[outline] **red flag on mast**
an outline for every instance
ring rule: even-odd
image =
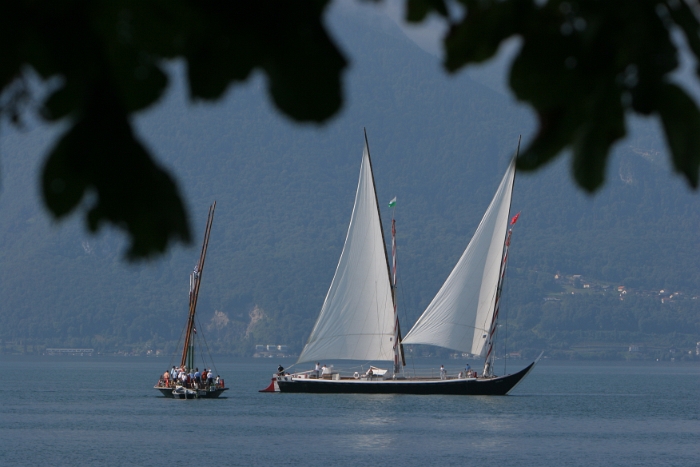
[[[511,219],[510,224],[512,226],[516,223],[520,215],[520,212],[519,212]]]

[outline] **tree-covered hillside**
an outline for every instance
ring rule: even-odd
[[[0,196],[0,336],[7,351],[25,346],[90,346],[102,351],[160,349],[171,353],[185,324],[189,273],[197,258],[208,205],[218,200],[199,304],[200,326],[215,352],[253,354],[255,344],[284,344],[299,352],[312,327],[335,268],[350,217],[361,159],[363,128],[367,128],[380,203],[396,196],[400,276],[399,307],[405,333],[430,300],[461,254],[487,206],[516,147],[519,133],[529,138],[534,124],[527,113],[504,96],[461,75],[447,78],[436,59],[415,46],[391,22],[338,8],[328,17],[341,45],[354,60],[348,79],[345,111],[325,127],[299,126],[278,115],[264,97],[262,77],[234,90],[221,104],[187,105],[175,90],[158,107],[138,117],[139,132],[162,163],[179,176],[180,189],[187,202],[196,239],[189,248],[174,248],[166,257],[152,263],[128,265],[120,257],[126,241],[109,229],[93,237],[84,232],[78,218],[52,226],[39,205],[37,166],[60,128],[33,127],[1,135],[2,189]],[[670,289],[691,296],[698,293],[697,196],[670,177],[663,147],[642,122],[638,136],[620,146],[610,166],[607,186],[593,198],[579,192],[571,183],[564,161],[535,174],[517,175],[513,211],[523,211],[515,233],[504,306],[509,308],[508,350],[566,349],[589,342],[611,342],[622,346],[651,339],[664,345],[700,340],[700,311],[692,300],[677,306],[678,314],[670,314],[657,299],[637,303],[612,295],[571,295],[566,284],[555,282],[554,275],[582,277],[635,291]],[[183,75],[180,63],[169,65],[174,80]],[[668,327],[648,325],[658,316]],[[625,319],[602,319],[622,313]]]

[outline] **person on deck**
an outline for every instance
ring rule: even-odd
[[[197,367],[195,370],[194,377],[194,381],[197,385],[201,384],[201,374],[198,369]]]
[[[470,364],[467,363],[465,367],[465,377],[467,378],[471,377],[471,369]]]
[[[442,366],[441,364],[440,371],[440,379],[444,380],[445,378],[446,380],[446,371],[443,364]]]
[[[318,361],[315,366],[315,372],[316,378],[318,378],[320,377],[320,373],[321,369],[320,364]]]
[[[282,376],[284,371],[284,367],[280,364],[277,369],[277,374],[278,376]]]

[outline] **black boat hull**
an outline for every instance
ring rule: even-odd
[[[514,374],[491,378],[434,380],[414,379],[380,380],[370,381],[347,379],[335,380],[313,379],[294,379],[290,380],[280,379],[274,381],[280,392],[291,393],[350,393],[373,394],[403,394],[426,395],[479,395],[498,396],[507,395],[532,369],[536,362],[534,362],[522,370]]]
[[[192,390],[197,392],[197,394],[173,394],[173,388],[161,387],[156,386],[155,389],[158,389],[166,398],[188,399],[211,398],[217,398],[225,391],[229,388],[219,388],[215,390],[211,391],[203,390]]]

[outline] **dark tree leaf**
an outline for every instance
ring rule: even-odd
[[[126,229],[132,238],[131,257],[145,256],[165,249],[171,238],[189,239],[184,213],[175,184],[152,160],[133,134],[128,122],[130,114],[157,102],[168,82],[161,68],[163,60],[180,57],[186,61],[192,98],[219,99],[230,85],[247,79],[256,68],[266,74],[272,99],[283,113],[299,121],[322,122],[338,111],[342,103],[341,74],[347,62],[326,31],[322,17],[329,0],[229,2],[206,0],[58,0],[49,2],[18,1],[5,5],[0,21],[0,92],[7,91],[28,66],[45,78],[59,77],[63,84],[49,96],[41,109],[46,119],[71,118],[74,123],[46,162],[43,183],[47,206],[60,218],[79,206],[87,190],[94,191],[98,198],[88,215],[90,229],[97,229],[105,220]],[[520,168],[535,169],[567,149],[572,149],[574,178],[588,191],[601,185],[610,146],[624,135],[626,113],[660,114],[675,166],[696,187],[698,182],[700,120],[696,106],[680,88],[669,84],[669,74],[678,66],[677,51],[670,31],[681,31],[696,57],[700,54],[700,24],[688,2],[673,0],[547,0],[458,0],[465,7],[463,19],[451,17],[444,0],[406,0],[408,20],[421,21],[434,12],[450,24],[445,41],[445,66],[450,71],[491,58],[505,39],[518,35],[523,45],[511,68],[510,83],[517,97],[533,106],[539,118],[539,132],[517,161]],[[18,106],[1,110],[15,120]]]
[[[580,1],[554,0],[539,2],[532,0],[460,0],[466,7],[466,14],[459,24],[452,24],[445,41],[446,58],[445,67],[452,72],[470,63],[477,63],[493,56],[503,40],[517,34],[522,40],[522,46],[511,67],[510,84],[517,97],[533,106],[539,118],[539,128],[535,137],[519,157],[518,168],[532,170],[550,161],[567,148],[572,150],[574,178],[582,188],[592,192],[603,183],[606,162],[611,146],[625,135],[625,114],[632,111],[646,115],[660,112],[672,148],[675,166],[685,174],[694,187],[697,182],[697,163],[693,151],[695,140],[691,138],[692,128],[700,135],[700,121],[695,121],[695,107],[667,85],[667,76],[678,66],[677,51],[670,34],[677,24],[684,32],[693,51],[700,54],[700,26],[687,3],[657,0]],[[675,104],[682,110],[683,118],[671,114]]]
[[[250,2],[219,2],[210,0],[56,0],[49,2],[16,2],[6,5],[0,18],[0,47],[4,52],[0,67],[0,92],[8,90],[28,65],[45,78],[60,78],[60,85],[47,98],[39,110],[47,120],[72,119],[73,124],[46,160],[43,177],[44,200],[53,214],[61,218],[79,206],[87,191],[94,191],[97,201],[88,214],[88,226],[94,231],[106,220],[128,231],[132,242],[128,255],[133,258],[164,251],[171,239],[190,239],[183,206],[174,183],[165,172],[154,164],[144,147],[135,138],[128,122],[130,114],[156,103],[168,84],[161,67],[163,60],[182,57],[186,60],[192,98],[218,99],[230,85],[246,79],[255,68],[267,74],[271,98],[282,112],[297,120],[320,122],[337,112],[342,103],[341,74],[347,63],[329,36],[321,20],[328,0],[303,1],[269,0]],[[15,110],[1,109],[14,116]]]
[[[281,0],[269,0],[265,2],[200,2],[202,27],[206,27],[193,40],[192,46],[186,54],[192,96],[209,99],[218,98],[232,82],[246,79],[254,68],[260,68],[268,75],[270,92],[275,104],[285,113],[296,120],[321,122],[337,112],[343,102],[340,75],[347,63],[322,26],[322,15],[326,1],[312,1],[293,3]]]
[[[685,176],[692,188],[698,187],[698,170],[700,166],[700,114],[694,102],[684,91],[674,84],[667,84],[662,88],[659,98],[659,105],[658,109],[666,134],[667,141],[671,150],[674,167]]]
[[[94,191],[96,198],[94,205],[90,207],[86,220],[90,231],[97,231],[103,222],[109,222],[129,232],[132,242],[127,255],[131,258],[141,258],[165,251],[172,238],[188,241],[190,236],[183,207],[176,186],[167,173],[157,166],[134,136],[127,118],[127,113],[118,104],[119,100],[105,87],[96,90],[90,100],[92,104],[75,124],[62,138],[49,157],[43,171],[43,193],[48,208],[59,219],[78,206],[86,191]]]
[[[444,17],[448,17],[448,12],[444,0],[407,0],[406,5],[406,19],[410,22],[419,22],[425,19],[430,12],[435,12]]]
[[[77,90],[72,86],[68,86],[64,85],[52,93],[46,100],[43,105],[42,114],[44,118],[50,121],[58,120],[67,116],[85,105],[81,90]]]
[[[607,157],[609,149],[614,142],[625,136],[624,111],[620,98],[619,91],[612,86],[593,96],[589,103],[589,112],[586,118],[579,125],[573,142],[573,170],[575,178],[579,185],[591,193],[603,184]],[[600,118],[591,118],[596,115]]]
[[[452,25],[444,41],[446,56],[445,66],[447,70],[454,71],[469,63],[479,63],[492,57],[497,51],[502,41],[519,32],[522,24],[534,10],[534,6],[531,0],[492,3],[475,0],[465,0],[464,3],[468,10],[468,14],[462,22]]]
[[[696,57],[700,57],[700,23],[688,3],[683,1],[671,1],[660,11],[667,12],[670,17],[682,30],[689,46]]]

